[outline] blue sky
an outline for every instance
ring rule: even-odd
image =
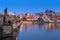
[[[23,14],[27,12],[28,12],[32,13],[46,11],[44,10],[48,9],[56,11],[60,11],[60,0],[0,0],[0,12],[4,13],[3,12],[3,10],[7,7],[8,8],[8,12],[14,12],[14,11],[19,14],[19,13],[23,13]]]

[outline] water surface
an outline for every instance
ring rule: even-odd
[[[20,30],[17,36],[17,40],[60,40],[60,23],[56,24],[57,23],[47,23],[41,24],[37,23],[31,24],[33,23],[23,23],[21,26]]]

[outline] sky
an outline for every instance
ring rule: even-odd
[[[55,11],[60,11],[60,0],[0,0],[0,13],[3,13],[5,8],[7,7],[8,8],[8,12],[14,12],[14,10],[16,14],[21,14],[19,13],[23,14],[27,12],[34,14],[33,13],[43,12],[47,9]]]

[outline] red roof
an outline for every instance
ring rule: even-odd
[[[34,19],[34,16],[31,15],[26,18],[28,19]]]
[[[60,16],[57,16],[57,19],[60,20]]]

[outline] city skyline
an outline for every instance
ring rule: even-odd
[[[26,12],[33,13],[31,14],[39,12],[43,12],[47,9],[52,10],[57,12],[58,10],[60,13],[60,1],[58,0],[0,0],[0,12],[4,13],[3,12],[6,7],[8,8],[8,12],[14,12],[15,10],[16,14],[22,13],[21,14],[23,13],[24,15]]]

